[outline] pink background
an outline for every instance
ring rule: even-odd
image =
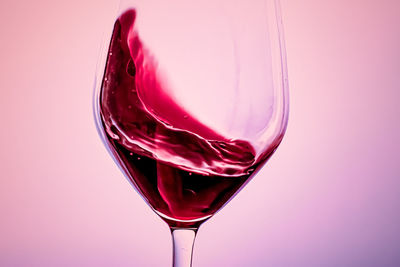
[[[194,266],[309,266],[400,266],[400,168],[399,164],[400,136],[399,109],[400,29],[400,5],[398,0],[346,0],[331,1],[309,0],[281,0],[285,25],[291,99],[291,113],[287,134],[282,144],[265,169],[224,209],[201,228],[195,247]],[[102,19],[115,4],[107,0],[87,1],[16,1],[0,1],[0,110],[2,126],[0,139],[0,266],[169,266],[171,259],[171,243],[167,226],[145,204],[129,185],[107,153],[96,133],[92,115],[92,88],[103,23]]]

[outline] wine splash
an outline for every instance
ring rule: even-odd
[[[155,211],[172,226],[188,227],[196,220],[209,217],[221,208],[246,182],[271,155],[280,142],[274,144],[256,160],[256,152],[249,142],[241,140],[231,140],[220,135],[196,119],[177,103],[169,93],[159,75],[156,61],[140,40],[135,24],[136,10],[130,9],[121,15],[115,23],[110,45],[100,96],[100,113],[106,137],[118,162],[124,169],[128,177]]]

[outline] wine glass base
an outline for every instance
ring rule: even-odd
[[[189,220],[182,220],[173,218],[166,215],[158,211],[153,209],[155,213],[161,217],[169,226],[171,229],[174,228],[193,228],[197,229],[201,224],[207,220],[212,217],[212,215],[208,215],[200,218]]]

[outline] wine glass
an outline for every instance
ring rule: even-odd
[[[195,1],[173,0],[166,1],[156,0],[121,0],[117,14],[110,22],[97,70],[94,100],[94,113],[99,134],[113,158],[128,180],[152,209],[169,225],[173,239],[173,267],[190,267],[194,240],[199,226],[223,207],[262,167],[280,144],[286,129],[288,114],[288,92],[286,62],[279,0],[209,0]]]

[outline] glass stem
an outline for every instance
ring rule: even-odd
[[[196,235],[198,228],[171,228],[171,231],[173,243],[173,267],[192,267],[192,261],[193,247]]]

